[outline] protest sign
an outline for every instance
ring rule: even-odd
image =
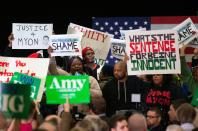
[[[112,56],[118,59],[123,59],[125,55],[125,52],[126,44],[125,40],[115,39],[111,38],[111,52]]]
[[[47,49],[49,46],[49,39],[52,34],[53,29],[53,25],[51,24],[39,24],[21,23],[13,23],[12,28],[12,32],[14,36],[14,39],[12,43],[12,49]]]
[[[21,118],[27,118],[29,114],[30,100],[30,86],[28,85],[15,84],[5,83],[0,83],[0,108],[2,112],[6,117]]]
[[[192,100],[191,103],[193,106],[198,106],[198,95],[197,91],[198,93],[198,88],[196,88],[194,92],[197,92],[193,94],[195,95],[192,96]]]
[[[8,83],[11,79],[11,78],[14,74],[14,72],[18,72],[24,74],[26,74],[33,77],[36,77],[42,80],[41,81],[40,87],[38,93],[37,100],[40,101],[41,99],[42,93],[43,95],[43,90],[45,83],[47,73],[49,64],[49,58],[28,58],[10,57],[0,57],[0,82],[4,82]]]
[[[102,65],[106,59],[107,56],[110,48],[110,38],[114,36],[103,32],[98,31],[88,28],[78,25],[71,23],[70,24],[68,27],[67,33],[70,34],[75,33],[75,32],[72,28],[83,33],[82,39],[81,41],[82,49],[86,47],[92,47],[95,53],[95,58],[97,59],[97,63],[101,65]],[[101,62],[102,64],[100,64]]]
[[[176,31],[172,30],[153,30],[155,31],[150,31],[130,32],[130,31],[125,33],[126,39],[126,52],[129,57],[130,61],[127,61],[127,67],[128,75],[132,75],[153,74],[178,74],[181,72],[180,67],[180,61],[178,45],[177,40],[178,40],[178,36]]]
[[[197,37],[193,39],[188,45],[189,47],[198,48],[198,37]],[[197,30],[197,32],[198,32],[198,31]]]
[[[66,35],[52,35],[50,39],[50,44],[53,50],[54,51],[50,54],[53,56],[81,56],[82,54],[81,44],[82,34],[70,34]]]
[[[34,77],[29,76],[25,74],[17,73],[19,72],[14,72],[14,74],[11,79],[10,82],[10,83],[19,84],[26,84],[31,86],[31,91],[30,96],[32,100],[36,100],[38,95],[38,92],[40,87],[41,79]]]
[[[175,30],[178,32],[178,40],[179,48],[180,48],[184,45],[189,44],[189,42],[190,42],[197,37],[198,37],[198,32],[196,28],[191,19],[192,18],[189,18],[187,19],[180,24],[173,28]]]
[[[83,76],[47,76],[46,84],[46,88],[47,104],[63,104],[66,102],[66,98],[68,97],[71,104],[76,104],[89,103],[90,101],[90,97],[89,80],[89,76],[85,76],[81,75]]]
[[[121,39],[124,40],[125,40],[125,32],[132,31],[130,32],[135,31],[146,31],[146,28],[139,28],[141,29],[128,30],[120,30]]]

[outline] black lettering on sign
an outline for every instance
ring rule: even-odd
[[[77,42],[76,41],[72,41],[70,42],[66,42],[52,43],[52,46],[54,50],[78,50],[77,46]]]
[[[125,50],[124,46],[113,45],[113,53],[116,54],[121,54],[125,52]]]
[[[21,46],[25,46],[23,45],[28,46],[26,45],[31,46],[38,45],[39,39],[37,38],[18,38],[18,45]]]

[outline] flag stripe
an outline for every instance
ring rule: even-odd
[[[152,17],[151,19],[151,23],[154,24],[177,24],[181,23],[186,19],[189,17],[192,19],[193,23],[198,23],[198,16],[176,16],[178,17],[172,16],[167,16],[163,17]]]

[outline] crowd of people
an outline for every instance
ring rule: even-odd
[[[30,108],[30,113],[28,119],[9,119],[4,116],[3,113],[0,113],[0,129],[10,131],[60,131],[139,131],[198,131],[198,104],[196,99],[198,99],[198,63],[196,62],[198,57],[197,49],[195,49],[195,55],[193,58],[193,66],[192,71],[186,63],[185,58],[185,46],[180,49],[181,67],[181,74],[158,74],[135,76],[127,76],[127,56],[122,60],[118,61],[114,66],[108,65],[104,65],[99,75],[98,75],[97,71],[100,67],[98,64],[94,63],[95,56],[94,55],[94,50],[90,47],[85,47],[82,51],[82,58],[77,56],[64,58],[64,62],[62,65],[58,64],[56,57],[51,56],[52,49],[49,47],[47,51],[47,55],[43,55],[50,58],[50,62],[48,70],[48,75],[81,75],[85,74],[89,75],[90,91],[91,100],[89,104],[78,104],[74,105],[70,103],[68,98],[65,98],[67,103],[60,105],[50,105],[46,104],[46,94],[44,91],[41,102],[32,102]],[[4,53],[0,54],[3,56],[15,57],[12,51],[12,44],[13,36],[12,34],[8,37],[9,43]],[[42,59],[42,57],[38,52],[24,57],[33,57]],[[183,87],[185,85],[188,87],[186,92]]]

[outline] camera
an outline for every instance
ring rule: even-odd
[[[78,111],[78,107],[77,106],[73,106],[72,110],[71,111],[72,116],[74,120],[79,121],[81,121],[86,115],[81,112]]]

